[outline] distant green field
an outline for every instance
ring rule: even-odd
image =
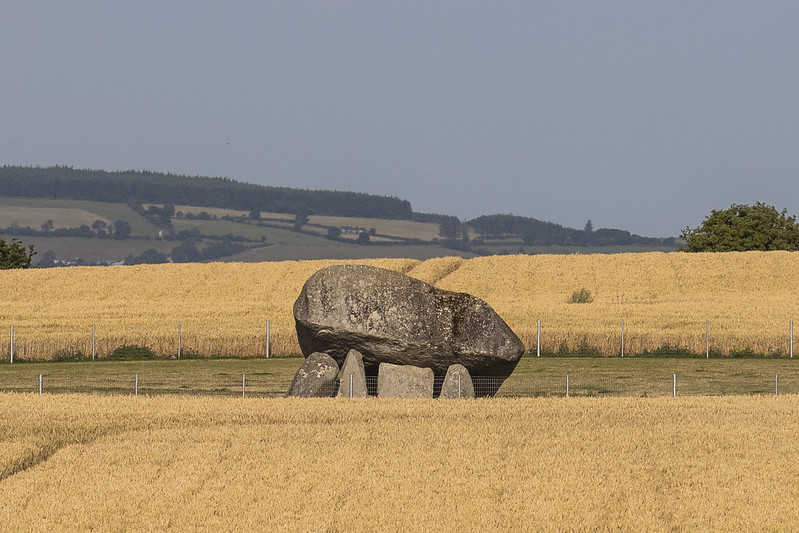
[[[235,217],[240,216],[247,216],[249,212],[241,210],[220,208],[203,207],[183,205],[175,205],[175,210],[184,214],[192,214],[197,215],[204,211],[205,212],[210,215],[215,215],[220,218],[224,216],[231,216]],[[152,204],[161,207],[164,204]]]
[[[157,237],[159,229],[132,210],[125,203],[111,203],[71,200],[53,199],[37,199],[0,197],[0,226],[6,227],[12,224],[15,220],[9,220],[9,216],[3,213],[14,213],[19,214],[22,209],[29,212],[25,217],[28,223],[17,220],[19,226],[29,226],[38,230],[49,218],[53,220],[55,228],[70,227],[76,227],[85,224],[89,226],[98,218],[107,222],[123,220],[129,223],[133,235]],[[68,219],[56,219],[57,215],[65,211],[84,213],[80,223],[74,224],[78,220]]]
[[[293,231],[254,224],[245,224],[223,220],[205,220],[173,219],[173,226],[176,232],[183,230],[197,229],[204,235],[215,235],[222,236],[230,234],[258,241],[262,236],[266,238],[266,242],[272,244],[317,245],[336,246],[340,243],[319,237]]]
[[[150,248],[166,255],[181,242],[157,239],[162,229],[152,224],[125,204],[53,199],[0,198],[0,228],[16,225],[38,229],[48,220],[53,220],[54,229],[84,225],[91,226],[97,220],[102,220],[108,224],[120,219],[129,222],[133,237],[146,237],[125,240],[71,237],[22,236],[25,245],[32,244],[39,254],[52,250],[58,259],[69,260],[79,257],[90,263],[109,260],[120,261],[130,254],[137,256]],[[243,224],[225,220],[195,220],[174,218],[172,223],[176,232],[186,229],[197,229],[204,235],[224,236],[228,234],[253,240],[259,240],[263,237],[271,249],[246,253],[232,260],[251,261],[295,259],[291,254],[295,250],[307,250],[302,256],[319,257],[359,257],[363,248],[352,243],[334,241],[324,238],[327,229],[316,228],[321,235],[315,235],[250,223]],[[241,211],[187,206],[178,206],[186,212],[198,214],[203,211],[218,217],[226,215],[241,216]],[[201,247],[211,241],[203,241]]]
[[[229,235],[257,242],[263,240],[265,245],[224,259],[228,261],[269,261],[315,259],[348,259],[394,257],[421,259],[445,256],[473,257],[479,255],[526,254],[615,253],[676,250],[677,245],[656,247],[638,245],[598,247],[570,246],[528,246],[518,239],[494,240],[473,243],[471,251],[463,252],[437,246],[439,224],[368,218],[311,216],[301,232],[292,230],[294,215],[263,212],[261,222],[247,221],[243,223],[221,219],[226,215],[240,217],[249,214],[239,210],[180,205],[175,207],[185,216],[171,219],[174,231],[197,229],[202,235],[219,237]],[[152,224],[125,204],[55,199],[0,198],[0,228],[16,225],[38,229],[48,220],[53,220],[54,228],[90,226],[98,219],[109,224],[121,219],[130,224],[132,236],[139,238],[121,240],[92,238],[23,236],[24,244],[33,244],[38,253],[53,250],[59,260],[80,257],[89,263],[111,260],[121,261],[128,255],[138,256],[150,248],[167,255],[180,241],[159,240],[159,234],[165,229]],[[329,227],[376,229],[369,245],[356,245],[357,235],[343,234],[338,241],[326,238]],[[203,212],[218,219],[202,220],[184,218],[187,213],[197,215]],[[397,243],[397,239],[407,239],[413,244]],[[211,241],[205,240],[200,247]]]
[[[26,236],[22,238],[25,244],[32,244],[38,255],[34,257],[34,263],[39,260],[42,253],[52,250],[58,259],[67,260],[79,257],[88,262],[107,261],[123,261],[128,254],[136,256],[149,249],[153,249],[162,253],[167,253],[180,242],[152,239],[148,240],[130,239],[119,240],[115,239],[82,238],[78,237],[48,237]]]
[[[363,228],[368,230],[374,228],[378,234],[409,239],[417,239],[425,241],[431,241],[439,237],[439,225],[434,223],[425,223],[406,220],[394,220],[323,216],[310,216],[308,222],[325,226],[348,227]]]
[[[0,227],[6,227],[14,225],[39,229],[47,220],[52,220],[54,228],[79,227],[83,225],[91,226],[96,220],[101,220],[107,224],[111,224],[113,222],[98,215],[81,209],[69,208],[35,208],[20,206],[11,206],[5,205],[0,210]]]
[[[474,256],[433,245],[409,245],[395,244],[389,239],[374,236],[371,244],[366,246],[355,244],[356,236],[343,235],[339,241],[326,238],[327,227],[348,227],[375,228],[378,233],[399,238],[426,240],[437,237],[437,225],[401,220],[364,219],[344,217],[322,217],[312,216],[302,232],[292,231],[294,215],[262,212],[262,222],[248,221],[244,223],[220,219],[226,215],[238,217],[249,214],[239,210],[180,205],[175,208],[185,214],[183,218],[172,218],[174,232],[196,229],[205,236],[220,236],[230,235],[256,241],[264,240],[265,245],[224,259],[228,261],[271,261],[313,259],[346,259],[400,257],[423,259],[448,255]],[[152,224],[125,204],[53,199],[0,198],[0,227],[15,224],[39,229],[47,220],[53,219],[54,228],[77,227],[83,224],[90,226],[98,219],[110,223],[120,219],[130,223],[133,237],[145,237],[125,240],[70,237],[23,236],[24,244],[32,244],[39,254],[52,250],[58,259],[69,260],[79,257],[90,263],[109,260],[120,261],[129,255],[137,256],[150,249],[166,254],[181,242],[158,239],[159,234],[163,229]],[[197,215],[204,211],[218,219],[202,220],[185,218],[186,213]],[[205,240],[199,248],[211,241]]]
[[[250,262],[296,260],[337,259],[399,258],[418,259],[422,260],[437,257],[454,256],[471,257],[475,255],[432,245],[373,245],[365,246],[338,242],[338,246],[312,245],[277,244],[245,251],[227,258],[223,258],[222,261],[233,261]]]

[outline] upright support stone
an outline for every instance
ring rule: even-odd
[[[339,373],[339,386],[338,397],[351,398],[363,398],[368,396],[366,377],[362,354],[356,350],[350,350]]]
[[[336,392],[337,377],[339,370],[337,363],[327,354],[317,352],[310,354],[295,375],[286,395],[288,397],[333,397]]]
[[[475,391],[471,377],[465,366],[458,364],[449,366],[441,390],[440,397],[445,399],[452,398],[475,398]]]
[[[378,397],[409,398],[433,398],[434,373],[432,369],[405,365],[396,365],[388,363],[380,363],[378,375]]]

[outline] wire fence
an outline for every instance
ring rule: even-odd
[[[133,328],[128,332],[90,325],[79,328],[59,327],[55,324],[31,325],[21,328],[11,325],[0,330],[0,359],[8,361],[89,360],[115,358],[115,352],[132,348],[145,348],[158,357],[193,357],[226,356],[265,357],[294,354],[299,350],[294,329],[273,331],[267,319],[262,327],[233,331],[223,330],[210,334],[207,329],[187,328],[178,320],[173,327],[162,324],[156,330],[146,327]],[[672,332],[667,337],[657,334],[666,326],[637,324],[632,328],[623,319],[613,327],[606,326],[600,331],[544,331],[541,319],[522,325],[520,336],[529,353],[538,356],[666,356],[718,358],[767,356],[794,358],[794,322],[790,320],[779,325],[771,324],[768,333],[723,327],[717,332],[710,320],[694,324],[690,328]]]
[[[552,396],[589,397],[650,397],[683,396],[760,395],[799,394],[799,376],[793,373],[789,376],[765,373],[743,379],[739,376],[732,376],[728,379],[710,378],[676,374],[664,374],[660,377],[625,375],[611,376],[584,374],[567,374],[557,379],[542,380],[533,378],[517,379],[510,378],[503,383],[496,396],[503,397],[529,397]],[[474,378],[476,394],[485,389],[492,378]]]
[[[640,397],[799,394],[799,369],[778,374],[756,373],[745,376],[735,375],[706,377],[694,375],[664,374],[657,376],[630,373],[607,375],[601,373],[579,372],[574,374],[538,376],[512,376],[508,379],[493,377],[471,377],[476,397],[485,396],[497,389],[495,397]],[[290,382],[270,375],[248,374],[226,374],[190,375],[174,372],[103,376],[82,376],[78,379],[67,375],[32,374],[5,380],[0,374],[0,392],[52,394],[78,393],[91,394],[142,395],[164,395],[284,397]],[[319,394],[323,396],[336,396],[340,387],[347,387],[347,382],[327,384]],[[367,387],[373,397],[377,393],[377,377],[368,376]],[[437,377],[434,386],[435,395],[440,391],[443,377]]]
[[[0,392],[44,393],[61,394],[72,393],[105,394],[159,395],[179,394],[205,396],[241,396],[280,397],[285,395],[288,385],[265,376],[251,375],[223,376],[213,375],[201,376],[176,373],[156,373],[158,374],[99,376],[83,376],[78,381],[67,376],[39,374],[28,378],[4,382],[0,380]]]

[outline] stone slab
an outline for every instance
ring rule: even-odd
[[[377,393],[380,398],[433,398],[434,373],[432,369],[417,367],[409,365],[396,365],[388,363],[380,363],[379,367]]]

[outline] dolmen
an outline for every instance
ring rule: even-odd
[[[512,373],[524,351],[524,346],[518,337],[485,301],[467,294],[442,290],[416,279],[394,271],[362,265],[338,265],[319,270],[307,280],[294,304],[293,310],[299,344],[306,361],[295,377],[288,395],[363,396],[367,395],[412,397],[416,395],[454,397],[474,396],[472,377],[492,377],[478,392],[477,396],[493,396],[507,377]],[[337,385],[301,386],[300,382],[331,375],[330,360],[336,364]],[[325,373],[318,367],[321,354],[327,356]],[[380,394],[380,382],[392,385]],[[428,371],[422,372],[394,367],[412,367]],[[429,395],[426,381],[432,382]],[[298,391],[305,390],[314,391],[307,394]]]

